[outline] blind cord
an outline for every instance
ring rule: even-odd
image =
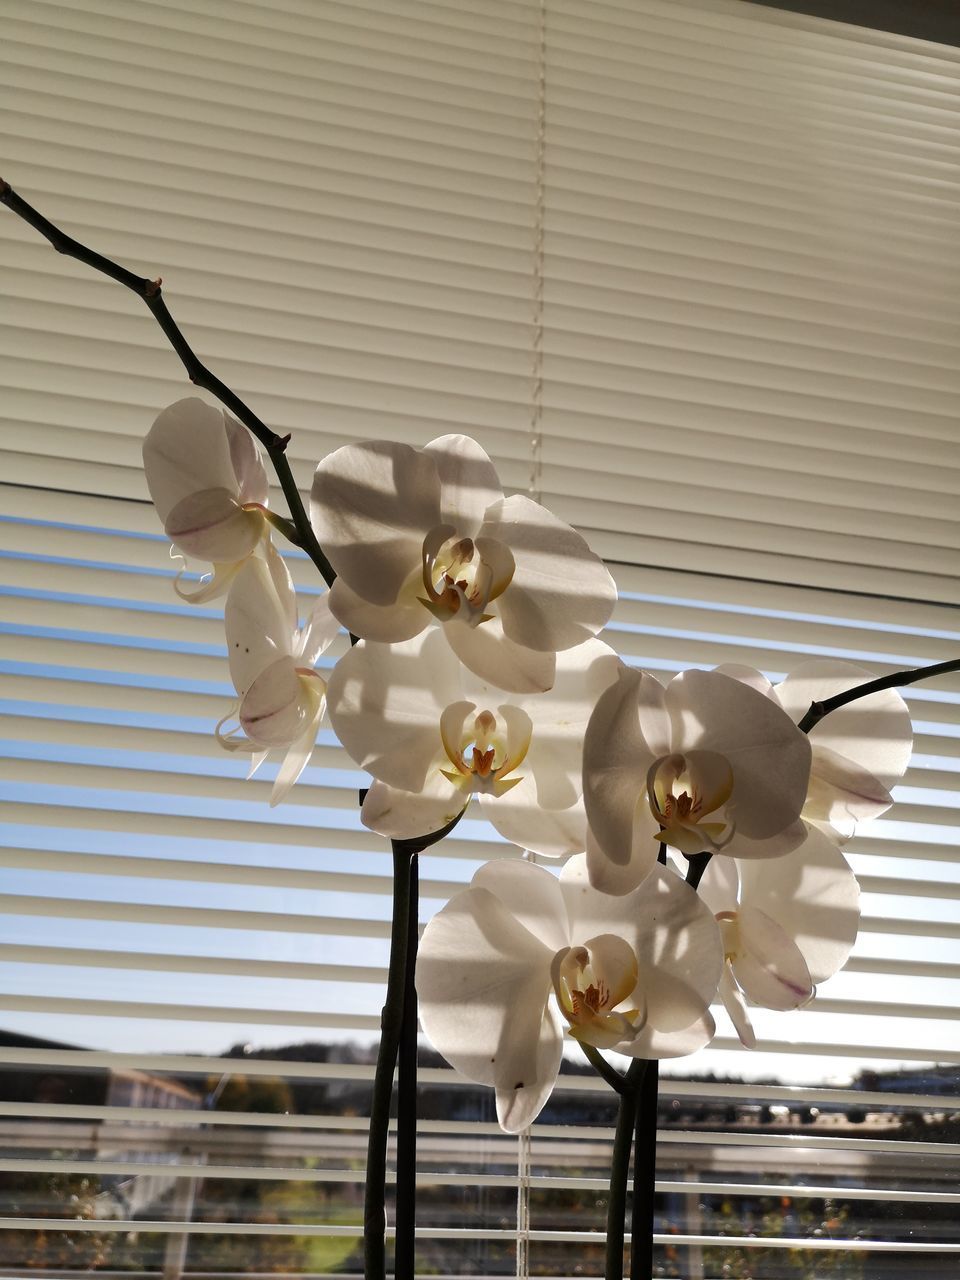
[[[539,0],[539,26],[535,168],[531,394],[530,415],[530,471],[528,487],[529,497],[539,502],[542,497],[542,452],[544,293],[546,84],[546,0]],[[529,1280],[531,1131],[528,1126],[518,1137],[518,1171],[516,1273],[517,1280]],[[524,856],[532,862],[536,861],[535,854],[527,850]]]
[[[529,496],[537,502],[542,501],[542,447],[544,307],[545,173],[546,97],[546,0],[540,0],[539,7],[540,18],[537,75],[537,108],[534,174],[535,179],[532,314],[532,348],[530,426],[530,470],[528,488]]]

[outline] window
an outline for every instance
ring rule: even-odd
[[[36,0],[5,18],[6,178],[68,232],[163,282],[171,308],[203,359],[282,433],[304,488],[317,458],[350,438],[385,436],[421,443],[451,426],[477,435],[512,489],[534,489],[610,560],[623,595],[609,639],[628,658],[660,672],[737,660],[777,674],[809,654],[841,654],[880,672],[957,653],[957,90],[957,49],[728,0],[433,0],[367,2]],[[2,210],[0,269],[5,294],[2,471],[3,924],[0,1035],[0,1272],[355,1272],[367,1095],[385,964],[389,856],[357,818],[359,775],[325,732],[306,776],[280,810],[210,736],[230,699],[218,609],[181,606],[140,471],[138,443],[159,409],[187,392],[179,362],[132,295],[67,259]],[[946,680],[911,692],[917,752],[894,811],[850,847],[865,895],[863,933],[852,961],[804,1013],[757,1016],[762,1051],[748,1056],[724,1023],[712,1048],[673,1067],[662,1091],[660,1264],[686,1276],[714,1277],[759,1256],[769,1276],[816,1274],[823,1257],[845,1276],[947,1276],[955,1264],[957,1011],[960,880],[956,867],[960,684]],[[518,1147],[496,1130],[491,1101],[423,1051],[422,1265],[475,1276],[515,1273]],[[531,1270],[595,1273],[612,1106],[593,1080],[572,1072],[531,1138]],[[423,864],[425,915],[503,848],[489,829],[469,820]],[[317,589],[308,563],[289,557],[299,588]]]

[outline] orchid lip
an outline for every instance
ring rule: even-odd
[[[455,703],[446,708],[441,717],[440,732],[446,757],[452,766],[451,770],[440,770],[447,779],[466,789],[500,796],[520,782],[522,776],[510,777],[525,759],[531,741],[532,725],[528,716],[518,708],[500,708],[500,719],[490,710],[482,710],[470,721],[470,713],[476,709],[472,703]]]
[[[455,617],[473,627],[489,620],[488,604],[505,590],[513,575],[512,557],[506,554],[510,564],[498,574],[472,538],[459,538],[452,526],[439,525],[425,536],[422,547],[422,580],[425,596],[419,600],[441,623]],[[506,551],[498,545],[498,551]]]
[[[726,757],[714,751],[694,750],[685,754],[677,753],[659,757],[650,765],[647,775],[647,790],[650,807],[660,829],[654,837],[686,854],[699,853],[704,848],[716,851],[728,844],[734,833],[734,824],[724,808],[733,791],[733,771]],[[704,821],[712,815],[713,821]]]
[[[556,953],[551,964],[551,981],[560,1010],[570,1026],[570,1034],[581,1042],[601,1047],[634,1040],[646,1023],[645,1011],[637,1008],[623,1009],[619,1007],[636,988],[639,970],[636,954],[624,939],[607,933],[591,940],[587,944],[563,948]]]

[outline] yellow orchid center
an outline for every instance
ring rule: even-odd
[[[734,824],[724,809],[733,792],[733,771],[726,757],[716,752],[695,750],[684,754],[677,753],[659,758],[650,767],[647,778],[647,791],[652,812],[661,828],[655,838],[687,854],[719,850],[733,837]]]
[[[449,705],[441,715],[440,730],[444,751],[452,769],[441,769],[444,776],[464,789],[500,796],[522,781],[522,775],[510,776],[522,763],[529,748],[532,732],[532,721],[520,708],[508,705],[498,708],[499,716],[486,708],[474,716],[475,704],[463,702]]]
[[[608,934],[599,936],[582,945],[563,948],[555,954],[551,968],[553,987],[560,1009],[570,1026],[570,1034],[581,1042],[602,1048],[635,1039],[645,1022],[645,1012],[639,1008],[617,1009],[635,991],[638,975],[638,963],[634,951],[624,939]]]
[[[425,537],[422,548],[422,582],[425,595],[417,598],[442,622],[457,618],[473,626],[489,620],[493,616],[486,612],[488,605],[504,591],[513,577],[514,561],[507,547],[493,539],[459,537],[451,526],[442,525],[434,529]]]

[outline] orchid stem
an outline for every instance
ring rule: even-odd
[[[386,993],[381,1018],[381,1032],[371,1102],[364,1207],[364,1280],[386,1280],[385,1211],[387,1147],[394,1073],[397,1065],[403,1013],[403,1001],[407,968],[408,925],[410,908],[412,857],[400,842],[393,842],[393,906],[390,953]]]
[[[633,1196],[632,1200],[630,1280],[652,1280],[653,1268],[653,1242],[656,1163],[657,1107],[659,1079],[659,1061],[652,1060],[647,1063],[638,1092],[635,1127]]]
[[[705,872],[713,856],[712,852],[702,852],[694,855],[688,855],[688,866],[686,876],[686,883],[696,891]]]
[[[618,1072],[615,1068],[604,1059],[602,1055],[594,1046],[580,1042],[580,1047],[584,1055],[597,1072],[618,1095],[623,1095],[625,1077]]]
[[[627,1189],[631,1149],[637,1116],[637,1109],[640,1092],[639,1087],[648,1064],[646,1060],[636,1059],[631,1064],[622,1081],[610,1174],[606,1237],[605,1280],[623,1280],[624,1245]]]
[[[802,732],[808,733],[828,714],[854,701],[885,689],[901,687],[960,670],[960,658],[919,668],[903,670],[865,683],[820,702],[814,701],[797,726]]]
[[[394,877],[390,951],[386,992],[381,1018],[381,1033],[372,1092],[368,1140],[364,1209],[364,1280],[386,1280],[385,1210],[387,1149],[394,1073],[397,1067],[406,1006],[413,1021],[414,1056],[416,1052],[416,1000],[404,1000],[408,983],[413,991],[418,922],[415,860],[418,855],[453,831],[463,815],[463,810],[441,830],[416,838],[392,841]],[[398,1183],[415,1178],[415,1150],[407,1147],[403,1158],[414,1161],[412,1168],[401,1167],[398,1136]],[[412,1110],[412,1124],[416,1126],[416,1086],[414,1078]],[[395,1266],[395,1275],[413,1276],[412,1266],[408,1273]],[[411,1234],[415,1225],[411,1206],[409,1226]],[[406,1126],[410,1119],[408,1112],[403,1119]]]
[[[184,366],[190,381],[214,395],[263,445],[272,463],[289,508],[296,533],[296,543],[311,559],[329,587],[337,576],[315,536],[286,456],[290,436],[278,436],[228,387],[201,363],[170,313],[162,296],[161,281],[141,277],[70,237],[26,202],[4,180],[0,179],[0,202],[47,239],[56,251],[98,271],[132,291],[145,303]]]
[[[415,969],[418,941],[418,855],[414,854],[410,860],[406,953],[406,974],[398,1057],[395,1240],[394,1275],[413,1277],[415,1270],[416,1173],[417,1165],[417,1082],[418,1026]]]

